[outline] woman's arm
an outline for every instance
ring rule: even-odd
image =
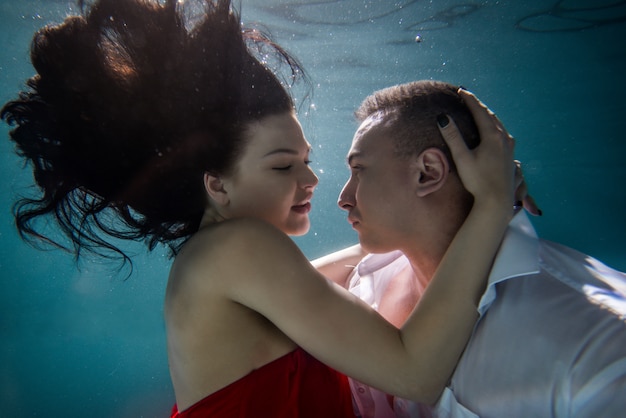
[[[311,261],[312,265],[323,275],[330,280],[345,288],[348,288],[348,278],[355,267],[367,253],[362,248],[359,243],[357,244],[337,251]]]

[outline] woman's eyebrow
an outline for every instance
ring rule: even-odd
[[[277,148],[279,149],[275,149],[265,154],[264,157],[270,156],[283,153],[294,155],[298,154],[298,151],[294,150],[296,149],[282,148]]]
[[[297,155],[301,152],[299,150],[290,148],[278,148],[266,153],[263,157],[273,156],[272,155],[284,153],[292,155]],[[312,147],[310,145],[307,149],[307,153],[309,153],[312,151]]]

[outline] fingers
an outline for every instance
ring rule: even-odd
[[[527,190],[521,167],[521,162],[518,160],[514,160],[515,168],[515,182],[516,192],[515,196],[517,201],[518,199],[520,202],[527,193]]]
[[[474,95],[461,89],[459,93],[463,97],[476,123],[480,137],[480,146],[470,151],[464,142],[461,134],[451,118],[441,115],[437,118],[441,134],[449,147],[455,161],[458,173],[465,188],[474,195],[475,201],[490,202],[497,202],[509,207],[514,200],[515,183],[514,179],[513,160],[514,142],[504,129],[501,123],[489,109],[482,104]]]
[[[458,91],[458,93],[461,97],[469,109],[473,116],[478,127],[484,126],[488,126],[494,123],[497,119],[492,111],[485,105],[472,93],[464,89],[460,88]]]
[[[510,141],[515,140],[507,131],[503,124],[495,114],[472,93],[463,88],[459,88],[458,93],[468,107],[475,121],[477,126],[481,132],[490,127],[494,127],[500,132],[507,136]]]
[[[531,195],[528,194],[524,197],[523,202],[523,206],[526,211],[535,216],[542,216],[542,211],[538,207],[533,198]]]
[[[437,115],[437,123],[440,131],[453,156],[454,162],[460,162],[469,156],[470,152],[454,120],[444,114]]]
[[[520,161],[515,160],[515,185],[516,187],[514,209],[518,210],[523,207],[529,214],[536,216],[542,216],[542,211],[538,207],[535,201],[531,195],[529,195],[527,185],[522,170]]]
[[[515,142],[512,136],[507,132],[502,123],[490,109],[486,106],[472,93],[460,87],[458,93],[467,106],[477,126],[481,140],[482,146],[478,148],[487,148],[491,146],[504,146],[503,150],[506,150],[512,159]],[[517,181],[514,186],[518,186]]]

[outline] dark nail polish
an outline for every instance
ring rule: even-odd
[[[459,89],[463,90],[467,90],[464,86],[460,85],[459,84]]]
[[[437,117],[437,121],[438,125],[442,128],[444,128],[449,124],[449,120],[446,114],[439,114]]]
[[[543,214],[543,212],[539,209],[537,209],[537,212],[538,216],[542,216]]]

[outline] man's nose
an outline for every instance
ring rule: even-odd
[[[352,183],[349,179],[344,186],[340,194],[337,202],[339,207],[344,210],[350,210],[355,205],[354,192]]]

